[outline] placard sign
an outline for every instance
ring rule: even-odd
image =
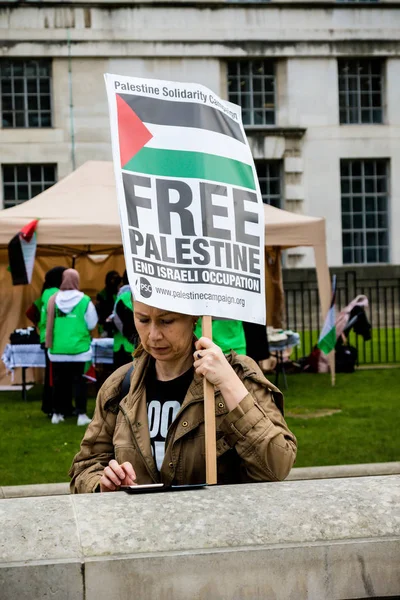
[[[153,306],[187,314],[225,317],[265,324],[264,265],[264,211],[253,159],[242,124],[240,107],[221,99],[202,85],[136,78],[107,74],[105,78],[109,103],[114,163],[123,242],[129,281],[135,298]]]

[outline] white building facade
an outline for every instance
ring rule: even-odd
[[[0,207],[6,208],[29,199],[88,160],[112,160],[104,72],[202,83],[223,97],[242,105],[244,122],[257,167],[264,200],[287,210],[326,218],[329,266],[353,265],[400,264],[400,132],[400,3],[383,0],[371,3],[310,1],[230,2],[192,1],[152,2],[34,0],[18,3],[0,2],[0,106],[1,114],[0,145]],[[308,267],[314,262],[307,249],[288,250],[287,267]]]

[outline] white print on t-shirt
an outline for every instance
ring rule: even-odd
[[[152,400],[148,406],[148,420],[150,432],[150,437],[154,446],[154,450],[155,458],[158,470],[160,470],[165,454],[165,440],[169,427],[174,420],[181,407],[180,402],[173,400],[166,401],[162,404],[157,400]]]

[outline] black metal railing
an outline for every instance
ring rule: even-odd
[[[367,317],[372,327],[372,339],[367,341],[351,332],[349,339],[350,344],[356,347],[358,351],[358,360],[360,365],[371,364],[383,364],[400,363],[400,279],[357,279],[355,272],[346,272],[337,282],[336,309],[337,314],[359,294],[367,296],[369,304],[366,310]],[[317,284],[313,282],[298,282],[294,283],[285,283],[285,296],[286,328],[299,332],[301,343],[294,351],[294,357],[307,356],[318,340],[320,330],[323,323],[323,318],[320,312],[320,307]]]

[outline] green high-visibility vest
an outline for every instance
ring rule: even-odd
[[[39,327],[40,343],[45,343],[46,337],[47,312],[47,307],[50,297],[59,291],[59,289],[55,287],[46,289],[42,294],[40,301],[41,300],[40,318],[38,326]]]
[[[232,350],[239,354],[246,354],[246,340],[242,321],[232,320],[226,320],[212,319],[212,330],[213,342],[221,348],[224,354],[228,354]],[[202,337],[202,319],[200,318],[197,323],[194,333],[197,338]]]
[[[55,310],[53,336],[53,347],[48,351],[52,354],[76,355],[88,351],[91,344],[91,337],[85,319],[85,314],[90,300],[89,296],[84,295],[70,313],[66,314],[61,311],[56,305]]]
[[[123,333],[117,330],[114,336],[114,341],[113,348],[114,352],[118,352],[122,346],[127,353],[132,353],[135,348],[133,344],[123,335]],[[124,305],[132,311],[132,319],[133,317],[133,309],[132,294],[128,289],[119,296],[118,296],[116,305],[113,312],[115,312],[118,302],[122,301]]]

